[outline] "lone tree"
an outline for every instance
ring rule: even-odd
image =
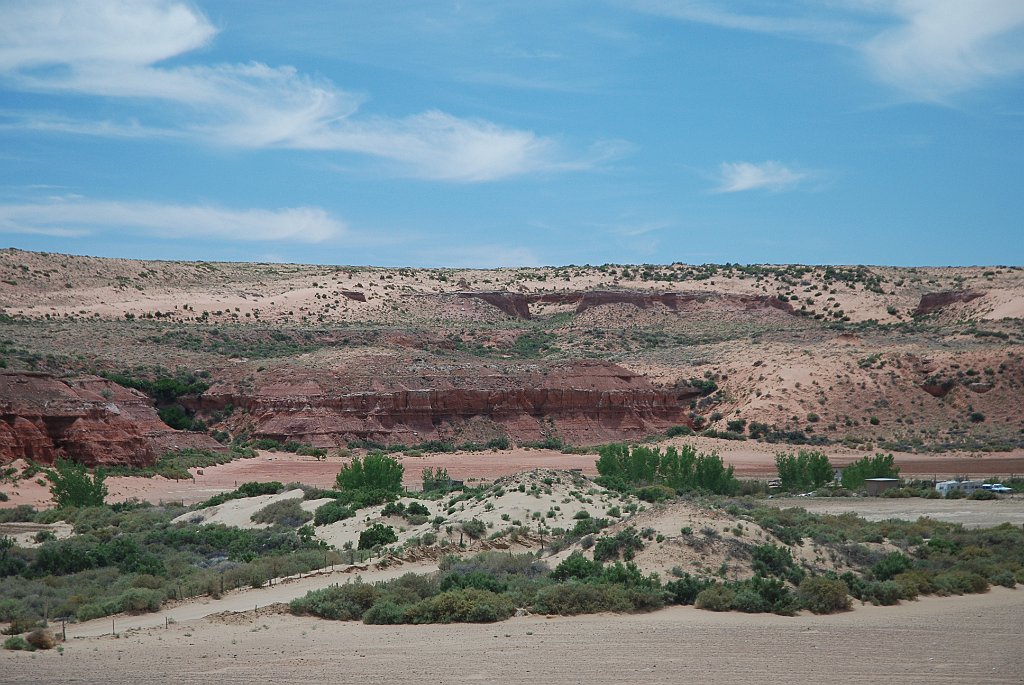
[[[404,467],[397,460],[379,453],[371,453],[361,460],[357,457],[353,458],[351,464],[344,465],[335,479],[339,490],[346,491],[362,490],[367,491],[383,491],[391,493],[399,493],[402,489],[402,479],[404,472]]]
[[[53,469],[46,472],[46,476],[51,482],[50,491],[58,508],[75,507],[103,506],[108,490],[104,483],[105,475],[102,469],[97,468],[91,477],[84,465],[66,459],[58,459]]]

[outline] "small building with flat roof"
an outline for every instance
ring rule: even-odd
[[[869,478],[865,480],[865,487],[866,491],[869,496],[877,496],[887,490],[894,488],[899,487],[900,483],[900,479],[896,478]]]

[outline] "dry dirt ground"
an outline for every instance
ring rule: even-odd
[[[1020,639],[1024,624],[1024,590],[996,589],[984,595],[923,599],[896,607],[857,606],[853,612],[828,616],[801,615],[791,618],[770,615],[718,614],[681,606],[646,615],[600,615],[571,618],[524,617],[489,625],[373,626],[294,617],[269,610],[214,616],[204,620],[98,638],[70,639],[62,652],[0,652],[3,682],[120,683],[303,683],[315,681],[357,683],[596,683],[764,682],[809,683],[1024,683],[1024,659]]]
[[[851,512],[862,518],[872,521],[880,521],[893,518],[912,520],[921,517],[961,524],[969,528],[976,528],[996,526],[1006,522],[1016,525],[1024,525],[1024,497],[1018,495],[994,501],[950,500],[933,500],[918,498],[895,499],[881,498],[790,498],[774,499],[767,503],[782,507],[801,507],[812,513],[823,514],[839,514]]]

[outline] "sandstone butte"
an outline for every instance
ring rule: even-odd
[[[260,374],[253,385],[219,381],[200,396],[184,400],[200,417],[232,407],[227,423],[234,434],[244,431],[254,438],[269,438],[283,442],[294,440],[320,447],[343,446],[353,439],[409,444],[432,440],[473,441],[506,436],[518,442],[543,440],[554,433],[574,443],[592,443],[625,438],[638,438],[689,422],[689,406],[701,393],[693,387],[656,388],[644,377],[611,363],[586,361],[511,374],[485,367],[470,367],[462,373],[396,375],[384,381],[377,376],[291,369]],[[218,450],[223,448],[205,434],[172,430],[161,421],[149,398],[98,377],[58,378],[46,374],[2,373],[0,383],[0,463],[26,457],[47,464],[62,456],[90,465],[148,465],[166,450],[187,447]]]

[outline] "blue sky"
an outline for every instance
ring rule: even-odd
[[[622,262],[771,262],[943,265],[1024,263],[1024,2],[1017,0],[591,0],[423,2],[99,0],[0,0],[0,246],[104,256],[426,266],[498,266]]]

